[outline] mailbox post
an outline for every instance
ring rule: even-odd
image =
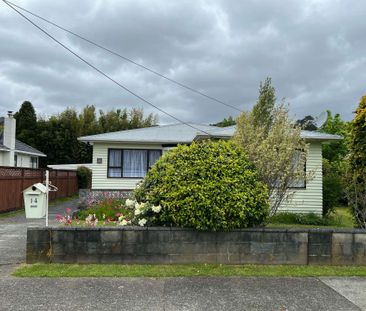
[[[56,191],[59,189],[55,186],[49,182],[49,172],[50,171],[46,170],[46,176],[45,185],[41,183],[34,184],[23,191],[24,200],[25,206],[26,218],[36,219],[41,218],[46,218],[46,227],[48,227],[49,220],[48,213],[49,191]]]

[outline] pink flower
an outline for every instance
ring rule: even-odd
[[[66,213],[69,214],[71,213],[71,208],[66,208]]]
[[[58,221],[62,221],[63,220],[63,216],[59,214],[56,214],[56,220]]]

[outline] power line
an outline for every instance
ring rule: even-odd
[[[242,110],[234,106],[224,102],[223,101],[197,90],[192,87],[177,81],[162,74],[152,69],[134,61],[131,59],[122,55],[95,42],[69,30],[45,18],[22,7],[7,0],[3,0],[5,3],[10,4],[31,15],[68,33],[103,50],[133,64],[150,72],[177,85],[211,100],[240,112],[244,112]]]
[[[62,43],[26,16],[20,12],[9,3],[5,0],[1,0],[22,17],[25,19],[35,27],[45,34],[50,38],[61,46],[80,60],[92,68],[100,74],[118,86],[137,98],[151,106],[180,123],[184,124],[194,129],[204,133],[211,136],[211,134],[182,120],[169,113],[155,105],[141,96],[132,91],[117,81],[89,62],[83,58],[67,46]]]

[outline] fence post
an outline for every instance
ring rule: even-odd
[[[23,193],[22,192],[24,189],[25,172],[25,170],[23,167],[21,170],[21,191],[19,192]],[[19,207],[22,208],[23,206],[23,197],[21,194],[20,198],[20,203]]]
[[[66,180],[67,184],[67,188],[66,188],[67,190],[66,195],[67,197],[70,196],[70,173],[71,172],[67,171],[67,178]]]

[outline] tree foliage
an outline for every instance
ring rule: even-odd
[[[358,107],[356,110],[356,114],[352,122],[351,127],[350,147],[351,151],[350,164],[350,181],[348,189],[349,198],[349,202],[353,210],[354,217],[359,227],[366,228],[366,95],[362,97]]]
[[[232,126],[236,124],[236,123],[235,119],[231,116],[227,117],[229,118],[225,118],[221,121],[211,125],[214,125],[212,126],[225,127]]]
[[[31,102],[27,101],[24,101],[21,106],[18,112],[16,112],[14,116],[17,122],[16,131],[16,135],[18,139],[27,144],[34,146],[36,141],[37,118],[35,110]]]
[[[324,133],[341,135],[343,139],[339,141],[330,142],[322,145],[323,161],[323,215],[326,215],[335,210],[335,207],[346,204],[347,202],[345,188],[346,187],[344,177],[346,173],[345,171],[346,167],[346,158],[349,152],[348,144],[350,131],[350,124],[342,120],[341,116],[338,114],[332,115],[331,111],[327,110],[327,120],[321,128],[320,131]]]
[[[252,111],[253,117],[254,127],[262,127],[268,131],[271,126],[273,122],[273,117],[276,102],[275,89],[272,85],[272,81],[270,77],[267,77],[265,81],[260,83],[259,92],[259,96],[257,102]]]
[[[274,101],[275,99],[274,89],[270,84],[271,80],[267,78],[264,84],[261,83],[259,99],[252,112],[245,112],[241,114],[237,120],[237,127],[234,139],[245,151],[248,155],[250,161],[254,163],[261,179],[268,186],[271,206],[271,214],[274,215],[277,211],[281,203],[290,198],[293,193],[290,189],[301,180],[310,177],[310,173],[305,176],[304,167],[307,151],[307,146],[304,141],[300,136],[300,127],[294,125],[289,118],[287,107],[282,104],[276,106]]]
[[[259,180],[253,164],[248,161],[246,156],[242,149],[237,147],[234,143],[225,141],[206,141],[199,143],[193,142],[190,146],[181,145],[162,156],[149,171],[142,184],[135,191],[135,197],[140,202],[148,202],[154,205],[161,205],[162,209],[155,219],[154,224],[196,228],[200,230],[227,230],[259,225],[264,222],[268,214],[268,195],[266,185]]]
[[[339,113],[334,115],[334,117],[329,109],[327,112],[327,119],[325,123],[321,128],[320,131],[330,134],[336,134],[342,136],[344,139],[323,145],[323,157],[331,162],[343,160],[349,152],[348,144],[350,131],[350,123],[343,121]]]
[[[300,119],[296,121],[296,125],[300,126],[301,128],[301,129],[305,130],[314,131],[318,129],[316,125],[315,124],[315,118],[309,114],[302,119]]]
[[[96,111],[95,106],[91,105],[84,107],[80,114],[75,109],[69,108],[58,114],[53,115],[49,118],[36,117],[36,113],[31,103],[27,101],[22,104],[20,109],[15,115],[17,122],[17,138],[22,141],[36,148],[46,154],[47,158],[40,158],[40,166],[44,167],[49,164],[80,163],[91,163],[92,159],[92,146],[79,141],[77,137],[97,134],[112,131],[117,131],[136,128],[152,126],[156,124],[157,120],[155,115],[151,114],[145,117],[142,109],[135,108],[130,110],[124,109],[115,109],[105,112],[100,109],[98,118]]]

